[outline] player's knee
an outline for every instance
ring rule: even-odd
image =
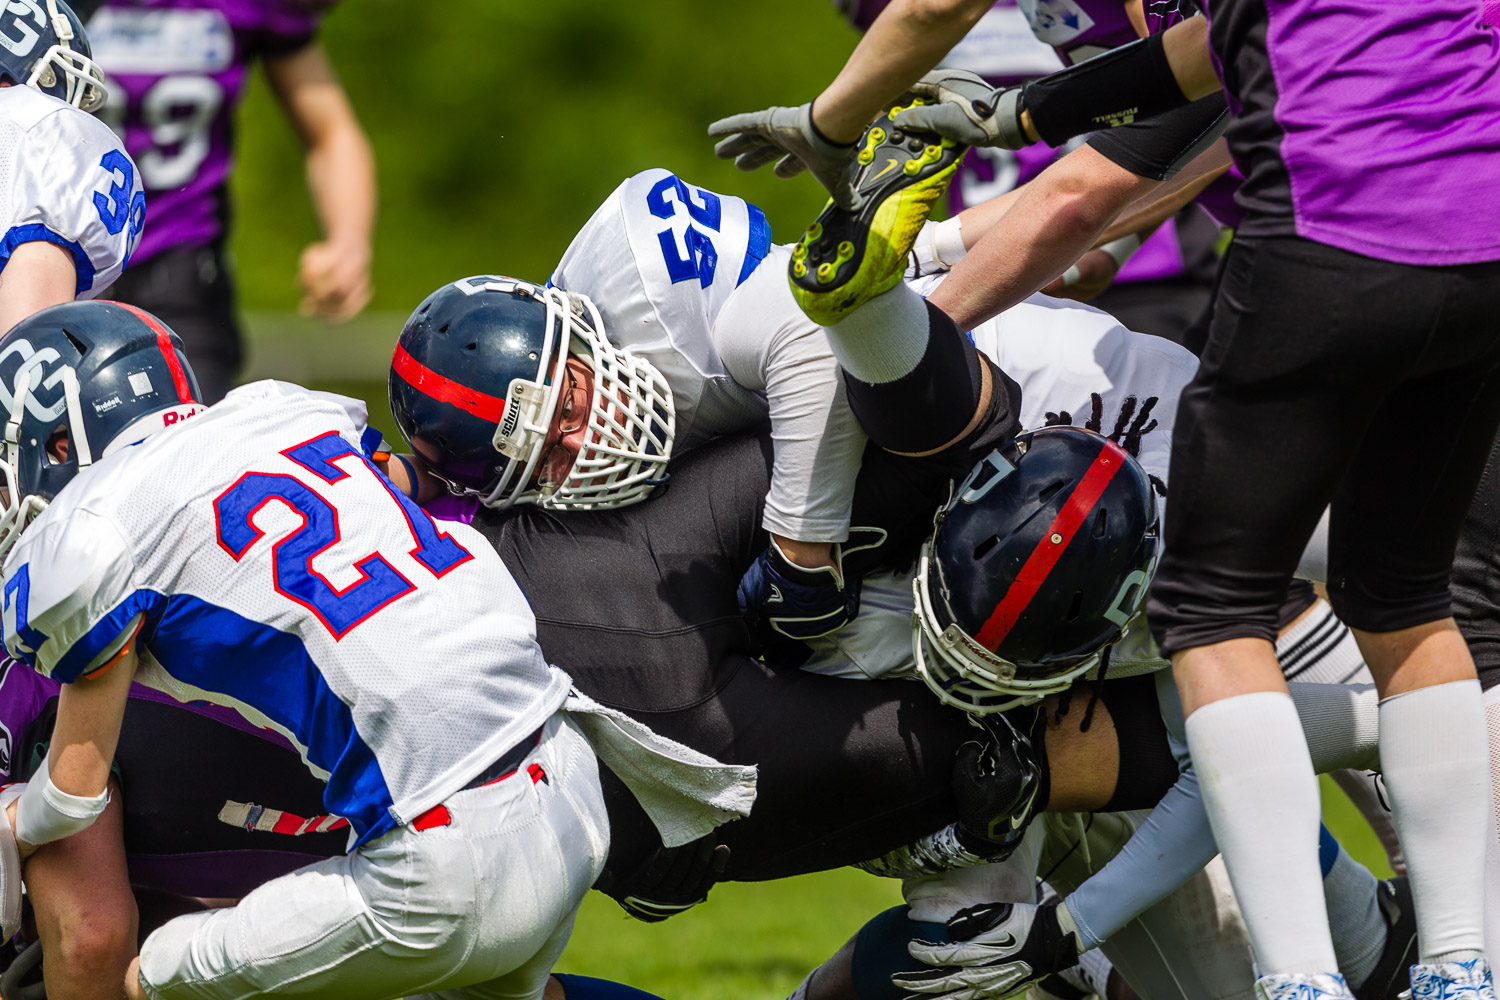
[[[62,968],[71,979],[100,983],[118,981],[136,957],[136,932],[131,920],[85,913],[58,922],[56,940],[45,944],[45,968]]]

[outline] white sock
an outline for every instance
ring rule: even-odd
[[[1405,855],[1415,907],[1422,961],[1432,963],[1474,958],[1482,954],[1484,893],[1483,864],[1489,810],[1488,753],[1482,696],[1477,679],[1424,687],[1385,699],[1380,704],[1380,746],[1385,785]]]
[[[1328,974],[1337,969],[1322,890],[1317,840],[1321,823],[1319,792],[1298,715],[1289,696],[1276,692],[1258,692],[1224,699],[1198,708],[1185,723],[1194,764],[1200,776],[1206,808],[1250,934],[1259,974]]]
[[[1488,735],[1492,811],[1486,848],[1486,869],[1485,874],[1486,902],[1485,938],[1487,955],[1500,956],[1500,836],[1496,833],[1500,825],[1500,686],[1484,692],[1484,704]]]
[[[925,299],[903,283],[899,284],[864,304],[839,323],[826,328],[829,344],[842,367],[855,378],[871,384],[892,382],[910,373],[925,356],[929,333],[929,320]]]
[[[1373,971],[1385,946],[1388,929],[1377,899],[1378,884],[1374,875],[1365,867],[1352,859],[1325,829],[1319,836],[1326,838],[1325,849],[1330,845],[1335,854],[1322,882],[1338,965],[1352,988],[1360,987]]]

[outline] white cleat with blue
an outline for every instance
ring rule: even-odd
[[[1257,1000],[1355,1000],[1342,975],[1332,974],[1278,974],[1262,976],[1256,980],[1255,993]]]
[[[1418,964],[1411,967],[1411,1000],[1496,1000],[1489,963],[1482,957],[1465,961],[1436,964]]]

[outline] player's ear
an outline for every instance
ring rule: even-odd
[[[59,464],[65,464],[69,459],[71,449],[67,425],[59,425],[48,438],[46,451],[49,459],[53,462]]]

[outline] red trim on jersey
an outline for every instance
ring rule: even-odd
[[[534,784],[547,781],[547,776],[545,771],[539,763],[533,763],[526,769]]]
[[[419,391],[432,398],[455,406],[483,420],[498,423],[504,412],[505,400],[484,393],[451,380],[431,370],[411,356],[399,343],[392,359],[392,369],[400,377]]]
[[[416,817],[411,824],[415,830],[420,831],[447,826],[452,822],[451,815],[444,805],[440,804]]]
[[[174,387],[181,403],[195,402],[187,375],[172,345],[169,331],[153,316],[135,306],[122,302],[115,303],[129,311],[145,323],[156,335],[158,346],[165,358],[172,376]]]
[[[1107,442],[1052,522],[1015,578],[1004,597],[975,637],[982,646],[993,651],[1002,642],[1038,591],[1081,525],[1096,506],[1100,497],[1117,472],[1124,466],[1127,455],[1115,442]],[[1060,542],[1052,542],[1053,535],[1061,535]]]

